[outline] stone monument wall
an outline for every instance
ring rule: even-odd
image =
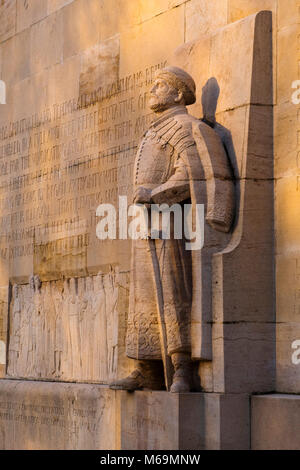
[[[102,203],[119,204],[119,196],[126,196],[131,203],[133,165],[138,143],[153,117],[147,107],[148,91],[156,70],[168,64],[181,66],[191,73],[197,84],[197,103],[190,108],[190,113],[199,118],[208,111],[203,90],[215,80],[220,90],[216,113],[222,137],[234,166],[240,202],[237,222],[228,249],[214,258],[213,325],[213,362],[202,362],[199,367],[202,390],[208,393],[246,394],[272,392],[300,395],[300,363],[296,348],[300,349],[299,296],[300,289],[299,202],[300,110],[293,97],[292,83],[300,79],[300,0],[3,0],[0,5],[0,78],[6,85],[6,105],[0,105],[0,377],[9,379],[62,381],[105,384],[112,378],[123,377],[133,366],[124,353],[130,266],[130,240],[98,240],[96,208]],[[255,447],[264,446],[259,419],[255,420],[252,429]],[[32,275],[40,277],[41,287],[33,288],[29,281]],[[259,13],[269,9],[273,15]],[[260,406],[258,397],[252,406]],[[228,129],[233,140],[228,140]]]

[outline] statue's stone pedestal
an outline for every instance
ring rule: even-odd
[[[247,395],[227,395],[211,393],[173,394],[162,392],[143,391],[132,393],[121,391],[113,391],[103,386],[93,385],[1,380],[0,385],[0,449],[66,449],[141,450],[238,449],[248,449],[250,444],[249,399]]]
[[[120,429],[120,448],[129,450],[140,449],[186,450],[191,449],[248,449],[250,444],[249,399],[248,395],[227,395],[212,393],[173,394],[165,392],[145,392],[130,394],[122,391],[117,398],[120,409],[121,424]]]
[[[300,435],[299,431],[300,419],[300,395],[277,394],[252,396],[252,424],[251,422],[252,446],[253,450],[300,450]]]

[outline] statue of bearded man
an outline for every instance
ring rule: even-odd
[[[174,234],[174,218],[170,218],[170,238],[141,239],[132,241],[132,261],[129,311],[127,329],[126,350],[127,356],[138,361],[136,369],[126,378],[110,384],[113,389],[135,390],[144,388],[157,389],[162,388],[163,366],[167,389],[176,393],[190,392],[192,360],[211,360],[210,341],[211,319],[203,301],[203,290],[207,290],[206,297],[210,298],[209,280],[203,281],[204,264],[201,254],[188,250],[185,238],[177,239]],[[213,232],[217,232],[221,237],[230,231],[234,213],[234,187],[229,163],[220,138],[210,126],[188,114],[186,106],[193,104],[196,99],[196,88],[194,80],[188,73],[176,67],[168,67],[158,72],[151,90],[149,104],[157,117],[144,136],[136,156],[134,173],[135,203],[147,205],[148,209],[150,204],[178,204],[183,208],[187,203],[194,207],[198,204],[204,204],[206,219],[206,234],[215,243]],[[193,353],[191,337],[197,335],[198,352]]]

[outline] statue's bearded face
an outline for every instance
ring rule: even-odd
[[[155,81],[153,86],[150,91],[150,96],[149,103],[150,109],[157,113],[161,112],[165,110],[178,104],[178,90],[174,88],[171,84],[169,84],[166,80],[158,78]]]

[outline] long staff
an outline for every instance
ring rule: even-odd
[[[154,279],[155,285],[156,298],[158,313],[158,320],[160,336],[160,340],[162,357],[163,363],[166,388],[169,391],[172,384],[172,364],[171,359],[167,351],[167,338],[165,321],[164,314],[164,302],[162,286],[160,273],[160,269],[155,244],[155,240],[148,236],[148,242],[151,256],[153,272]]]

